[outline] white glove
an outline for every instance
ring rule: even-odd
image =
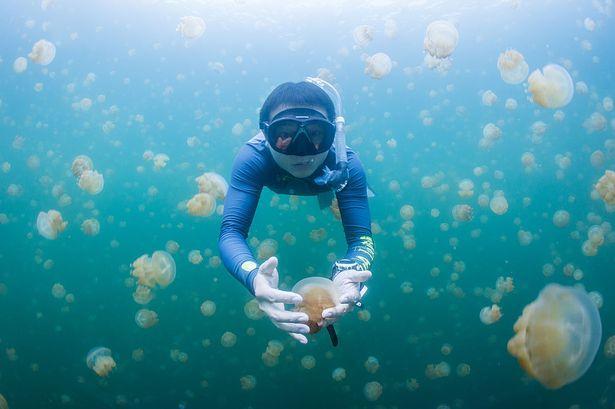
[[[339,297],[340,304],[334,307],[330,308],[324,310],[322,315],[325,320],[325,325],[329,325],[334,323],[342,316],[353,309],[354,305],[361,299],[360,284],[370,279],[373,274],[367,270],[362,271],[350,269],[341,271],[334,277],[333,282]]]
[[[308,341],[304,334],[309,333],[308,320],[308,315],[304,313],[285,310],[284,304],[300,304],[303,300],[301,295],[293,292],[283,291],[278,289],[279,277],[277,269],[278,261],[277,257],[271,257],[260,265],[257,273],[254,278],[253,283],[254,292],[260,309],[269,317],[275,326],[284,331],[288,332],[290,336],[294,338],[305,345]]]

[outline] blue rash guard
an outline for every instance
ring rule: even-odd
[[[311,178],[300,179],[292,176],[276,164],[267,145],[263,134],[259,133],[242,147],[234,160],[230,184],[224,204],[224,212],[218,244],[221,257],[227,269],[238,280],[254,295],[253,280],[258,270],[258,265],[248,246],[246,239],[257,207],[262,189],[266,186],[274,192],[280,194],[290,194],[304,196],[316,195],[330,191],[328,188],[315,184]],[[366,177],[360,161],[354,151],[347,149],[349,177],[347,185],[336,194],[348,248],[344,262],[348,264],[354,264],[356,269],[369,270],[374,254],[371,232],[371,219],[368,204]],[[331,149],[322,166],[313,175],[320,175],[324,166],[335,168],[335,153]]]

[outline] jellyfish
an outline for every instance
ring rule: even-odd
[[[507,347],[509,353],[518,359],[519,363],[524,370],[548,389],[557,389],[578,379],[587,371],[597,353],[599,347],[602,331],[598,310],[584,290],[573,287],[566,287],[556,284],[548,284],[540,293],[537,299],[525,307],[522,314],[514,325],[515,336],[509,340]]]
[[[413,206],[409,204],[405,204],[400,208],[399,212],[401,217],[405,220],[410,220],[414,217],[415,213],[415,210]]]
[[[154,169],[157,171],[165,167],[166,167],[167,163],[170,159],[169,156],[163,153],[160,153],[153,156],[152,161],[153,161]]]
[[[275,256],[278,250],[278,243],[276,240],[269,238],[262,240],[258,246],[257,251],[257,258],[261,260],[265,260],[271,258],[269,257]]]
[[[63,221],[61,213],[57,211],[52,209],[47,212],[39,212],[36,223],[37,229],[40,235],[47,239],[52,240],[56,239],[58,234],[65,230],[65,229],[69,222]]]
[[[24,72],[27,69],[28,63],[27,59],[24,57],[19,57],[14,60],[13,65],[13,69],[15,73],[20,74]]]
[[[84,155],[78,155],[73,161],[71,167],[71,172],[76,178],[80,178],[84,171],[89,170],[93,170],[93,161],[88,156]]]
[[[606,341],[604,345],[604,355],[608,358],[610,359],[615,358],[615,335],[610,337],[606,340]]]
[[[206,217],[210,216],[214,213],[216,204],[214,196],[208,193],[198,193],[191,198],[187,203],[187,210],[190,215],[201,217]]]
[[[497,195],[492,198],[491,199],[489,203],[490,208],[494,213],[498,215],[502,215],[506,213],[508,209],[508,203],[506,199],[503,195]]]
[[[92,195],[96,195],[100,193],[103,189],[104,185],[104,179],[103,175],[94,170],[84,170],[79,178],[78,182],[78,186],[83,190]]]
[[[365,68],[364,72],[372,78],[376,79],[380,79],[390,73],[392,68],[392,63],[391,59],[387,54],[380,52],[366,58],[365,63]]]
[[[200,38],[204,34],[206,27],[205,21],[201,17],[195,16],[185,16],[180,18],[180,21],[176,29],[177,33],[179,31],[183,38],[191,39],[192,40]]]
[[[301,364],[303,368],[308,370],[313,369],[316,365],[316,360],[314,356],[310,355],[307,355],[301,358]]]
[[[135,315],[135,321],[138,326],[145,329],[150,328],[154,326],[159,322],[157,313],[155,311],[143,308],[137,311]]]
[[[459,221],[463,222],[472,220],[473,216],[473,211],[472,207],[466,204],[458,204],[453,207],[452,212],[453,217],[455,221]]]
[[[201,312],[205,317],[209,317],[214,315],[216,311],[216,303],[210,300],[206,300],[201,304],[200,308]]]
[[[594,133],[595,132],[599,132],[603,131],[607,129],[608,123],[607,119],[602,114],[598,112],[594,112],[583,122],[583,126],[586,130],[588,134]]]
[[[111,355],[111,350],[107,348],[103,347],[96,347],[89,351],[86,358],[86,363],[88,367],[94,371],[97,375],[101,377],[105,377],[109,375],[112,370],[117,366],[114,360]]]
[[[164,251],[155,251],[152,255],[151,260],[153,268],[156,273],[155,277],[157,283],[160,287],[165,288],[174,281],[176,273],[176,266],[174,260],[170,254]]]
[[[8,403],[7,401],[1,393],[0,395],[0,409],[9,409]]]
[[[200,264],[203,260],[203,256],[201,254],[200,250],[191,250],[188,255],[188,259],[190,263],[196,265]]]
[[[382,394],[383,390],[382,385],[376,381],[372,381],[365,384],[363,389],[364,395],[368,401],[373,402],[379,399]]]
[[[91,218],[83,221],[81,225],[81,229],[84,234],[88,236],[95,236],[99,234],[100,230],[100,224],[97,219]]]
[[[258,305],[258,301],[255,299],[253,299],[249,301],[244,305],[244,313],[249,319],[254,320],[258,320],[264,317],[264,312],[260,309]]]
[[[226,348],[228,348],[232,347],[236,344],[237,340],[237,336],[232,332],[228,331],[221,336],[221,345]]]
[[[353,34],[353,39],[356,45],[360,47],[364,47],[370,43],[373,39],[374,33],[374,27],[367,25],[358,25],[353,31],[352,36]]]
[[[198,183],[199,188],[199,192],[204,193],[208,193],[217,199],[223,200],[226,196],[228,189],[228,184],[224,178],[224,177],[214,172],[206,172],[194,180]]]
[[[574,88],[572,80],[567,70],[562,66],[555,64],[550,64],[543,67],[542,72],[538,70],[533,71],[528,78],[528,90],[531,94],[534,102],[546,108],[560,108],[567,105],[572,99],[574,92]]]
[[[595,186],[595,188],[601,198],[607,205],[611,206],[615,206],[615,171],[610,170],[606,170],[604,174],[598,181]]]
[[[308,325],[310,330],[310,334],[314,334],[320,331],[325,322],[322,316],[323,310],[339,305],[339,297],[332,281],[323,277],[308,277],[297,282],[293,287],[291,291],[299,294],[303,297],[303,301],[296,306],[296,310],[308,314]]]
[[[529,73],[529,67],[521,53],[514,49],[510,49],[500,54],[497,63],[497,67],[500,72],[501,77],[503,81],[509,84],[518,84],[523,82]]]
[[[367,359],[364,363],[365,368],[368,373],[373,374],[377,372],[380,367],[379,360],[375,357],[371,356],[367,358]]]
[[[502,316],[500,308],[496,303],[491,306],[487,306],[481,309],[480,314],[479,312],[479,317],[482,323],[486,325],[490,325],[498,321]]]
[[[458,186],[459,188],[458,193],[459,197],[463,198],[467,198],[473,196],[474,192],[474,183],[469,179],[464,179],[459,182]]]
[[[54,44],[44,39],[41,39],[34,44],[31,53],[27,55],[32,61],[38,64],[45,66],[50,64],[54,60],[56,52],[56,48]]]
[[[458,44],[459,34],[457,30],[453,24],[444,20],[436,20],[429,24],[426,30],[424,41],[424,49],[432,56],[439,59],[443,59],[449,57],[453,52]]]
[[[256,384],[256,378],[252,375],[245,375],[240,378],[240,382],[242,390],[252,390],[255,388]]]
[[[482,95],[482,104],[486,106],[493,106],[497,101],[497,95],[491,90],[486,90]]]

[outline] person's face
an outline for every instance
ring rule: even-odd
[[[304,178],[313,174],[324,161],[328,153],[327,151],[319,154],[305,156],[287,155],[276,151],[270,146],[270,150],[274,159],[279,166],[297,178]],[[269,122],[279,113],[287,109],[300,108],[309,108],[320,112],[323,116],[327,117],[327,111],[321,107],[308,105],[281,105],[272,110],[270,114]],[[286,140],[279,140],[275,144],[290,143],[290,137]],[[278,148],[283,147],[281,144]]]

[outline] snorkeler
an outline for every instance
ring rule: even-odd
[[[256,297],[260,308],[278,328],[289,333],[292,337],[305,344],[309,331],[307,313],[285,310],[284,304],[298,304],[303,300],[299,294],[278,289],[277,257],[271,257],[259,266],[249,248],[246,239],[264,186],[276,193],[318,197],[322,208],[330,203],[336,195],[348,247],[345,257],[336,261],[333,266],[331,276],[340,299],[340,305],[324,310],[322,315],[333,342],[337,344],[332,324],[358,304],[367,289],[363,284],[371,277],[370,266],[374,256],[366,177],[359,158],[345,143],[344,126],[339,95],[333,86],[318,78],[308,78],[303,82],[281,84],[270,93],[260,111],[260,132],[241,148],[234,161],[229,189],[224,204],[224,211],[219,240],[219,250],[226,269]]]

